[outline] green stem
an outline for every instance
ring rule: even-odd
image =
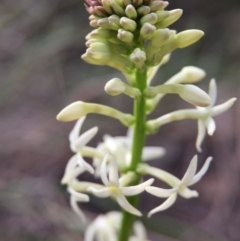
[[[143,92],[146,87],[147,78],[147,74],[146,70],[143,71],[139,69],[136,73],[136,81],[135,86],[140,90],[142,94],[139,98],[134,101],[134,112],[135,122],[132,149],[132,157],[131,164],[128,171],[135,171],[138,165],[142,160],[142,151],[145,143],[146,131],[145,133],[146,115],[146,100]],[[132,231],[133,223],[134,225],[135,216],[123,210],[123,215],[118,241],[128,241]],[[138,196],[134,196],[127,199],[135,208],[138,204]],[[130,185],[135,185],[139,184],[141,178],[142,177],[138,176],[137,180]]]

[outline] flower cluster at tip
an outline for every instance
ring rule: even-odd
[[[81,57],[88,63],[99,65],[106,65],[120,70],[125,73],[131,73],[136,68],[151,68],[160,64],[164,57],[176,49],[180,48],[184,48],[198,41],[204,34],[201,30],[188,30],[178,33],[174,30],[167,28],[181,17],[183,11],[181,9],[167,10],[168,2],[160,0],[85,0],[87,10],[90,15],[90,25],[96,29],[87,35],[86,40],[87,52]]]
[[[121,223],[122,215],[120,212],[110,212],[105,215],[100,215],[91,223],[87,229],[85,234],[84,241],[95,241],[93,240],[102,241],[117,241]],[[136,221],[133,226],[133,233],[129,240],[130,241],[148,241],[147,239],[146,230],[142,223],[140,221]]]

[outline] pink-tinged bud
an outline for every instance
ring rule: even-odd
[[[127,17],[132,19],[136,19],[138,15],[136,10],[134,6],[130,4],[126,7],[125,12],[125,13]]]

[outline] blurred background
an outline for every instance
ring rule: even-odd
[[[126,112],[131,112],[131,100],[124,96],[114,97],[107,96],[104,92],[104,84],[114,76],[120,76],[114,69],[88,65],[79,58],[85,51],[85,36],[91,29],[88,23],[88,16],[83,5],[83,0],[0,0],[0,241],[22,241],[81,241],[84,228],[69,206],[69,197],[65,188],[59,184],[67,161],[72,155],[69,148],[68,135],[74,123],[58,123],[54,117],[64,107],[74,101],[80,100],[107,104]],[[143,219],[149,231],[149,238],[153,241],[193,241],[240,241],[240,190],[239,186],[240,162],[240,106],[237,102],[229,111],[216,118],[217,130],[213,137],[207,137],[203,146],[203,153],[199,157],[201,166],[207,156],[213,156],[214,160],[208,173],[194,188],[201,194],[198,199],[184,200],[180,198],[172,208],[156,215],[151,220]],[[233,97],[240,97],[239,81],[240,75],[240,2],[236,0],[221,1],[215,0],[208,1],[194,0],[171,0],[168,9],[179,8],[184,9],[184,14],[180,21],[171,26],[179,31],[191,28],[202,29],[206,35],[198,44],[183,50],[175,51],[168,65],[163,67],[156,78],[154,84],[160,84],[187,65],[194,65],[206,70],[208,76],[198,85],[207,92],[210,78],[215,77],[218,83],[218,105]],[[197,153],[194,145],[197,132],[197,121],[185,121],[164,126],[157,135],[147,137],[148,144],[166,147],[167,153],[165,157],[152,163],[180,177],[183,175],[193,155]],[[90,115],[84,125],[84,130],[96,125],[100,128],[97,136],[91,143],[92,147],[102,140],[102,136],[107,133],[113,136],[125,134],[126,130],[117,121],[103,117]],[[90,220],[100,213],[112,210],[116,207],[110,200],[98,200],[92,197],[90,204],[81,205]],[[190,108],[187,104],[172,96],[164,98],[152,118],[179,108]],[[144,194],[141,200],[142,209],[145,213],[161,203],[160,199]],[[82,178],[86,180],[90,177],[86,175]]]

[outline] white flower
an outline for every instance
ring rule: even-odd
[[[106,155],[102,163],[100,173],[101,179],[105,186],[102,186],[102,189],[97,189],[93,187],[89,187],[88,190],[98,197],[103,198],[110,197],[114,197],[120,206],[125,210],[132,214],[139,216],[141,216],[141,212],[139,211],[130,204],[125,197],[126,196],[132,196],[137,195],[143,192],[147,186],[151,185],[153,183],[154,179],[150,179],[147,181],[138,185],[134,186],[124,187],[120,186],[119,179],[117,161],[113,158],[111,158],[111,161],[109,165],[109,172],[107,169],[107,162],[109,158],[109,155]]]
[[[216,127],[215,121],[212,117],[220,114],[224,112],[230,108],[236,100],[236,98],[233,98],[220,105],[214,106],[216,101],[217,95],[217,89],[216,82],[213,78],[210,82],[209,87],[209,95],[211,99],[211,101],[210,106],[206,107],[207,108],[198,107],[196,108],[200,111],[207,113],[203,118],[198,119],[198,134],[196,142],[196,147],[199,152],[201,152],[202,151],[201,146],[206,134],[206,130],[207,128],[207,133],[212,136],[215,131]]]
[[[112,211],[114,212],[110,212],[105,215],[100,215],[91,223],[87,229],[84,237],[84,241],[117,241],[117,236],[118,236],[121,225],[122,214],[120,212]],[[147,241],[146,234],[146,230],[142,223],[140,221],[136,221],[133,226],[133,236],[131,236],[129,240],[132,241]]]
[[[134,235],[130,237],[130,241],[148,241],[147,239],[146,230],[144,226],[140,221],[136,221],[133,226],[133,229]]]
[[[117,236],[113,223],[109,222],[107,216],[101,215],[94,220],[92,224],[90,224],[86,231],[84,238],[84,241],[95,241],[93,240],[102,241],[117,241]]]
[[[113,155],[116,159],[120,170],[123,170],[129,166],[131,161],[131,153],[132,145],[133,133],[133,129],[129,128],[126,136],[120,136],[112,137],[106,134],[103,138],[103,142],[98,145],[96,150],[105,154],[109,153]],[[144,161],[148,161],[153,159],[160,158],[165,154],[165,149],[161,147],[156,147],[152,146],[154,147],[144,147],[142,156],[142,160]],[[95,166],[96,170],[96,175],[99,175],[102,161],[98,158],[94,158],[93,165]]]
[[[70,204],[74,212],[80,217],[83,222],[87,221],[86,220],[85,216],[81,210],[78,205],[78,202],[89,202],[89,196],[85,194],[81,193],[79,193],[75,191],[71,188],[68,188],[68,192],[69,192],[71,196],[70,197]]]
[[[93,174],[94,172],[94,170],[92,166],[90,165],[82,158],[81,151],[86,144],[95,136],[98,130],[98,128],[96,127],[94,127],[80,135],[79,136],[81,128],[86,117],[81,117],[76,123],[73,129],[70,133],[69,137],[70,145],[71,150],[75,153],[76,153],[75,157],[72,158],[77,159],[77,164],[81,167],[82,167],[89,172]]]
[[[201,170],[196,174],[197,166],[197,156],[195,155],[192,159],[188,168],[183,178],[180,180],[176,177],[160,169],[152,167],[148,167],[146,166],[139,169],[143,169],[145,173],[152,175],[162,180],[168,184],[173,188],[171,189],[165,189],[154,187],[146,187],[146,191],[158,197],[167,198],[167,200],[159,206],[149,212],[148,216],[150,217],[154,213],[165,210],[174,204],[177,198],[178,194],[183,197],[189,199],[189,198],[198,197],[197,191],[190,190],[188,187],[194,184],[199,181],[206,172],[207,171],[211,161],[212,161],[212,157],[207,158]]]
[[[147,121],[147,127],[149,132],[155,132],[159,128],[164,125],[170,123],[174,121],[178,121],[188,119],[198,119],[198,134],[196,142],[196,146],[197,150],[201,152],[201,145],[203,141],[206,134],[206,128],[209,135],[213,135],[216,127],[215,122],[212,117],[221,114],[227,110],[233,105],[237,98],[232,98],[222,104],[215,106],[214,105],[216,101],[217,92],[214,78],[210,83],[209,94],[211,101],[210,106],[204,108],[198,107],[195,109],[187,109],[174,111],[170,113],[164,115],[154,120]]]

